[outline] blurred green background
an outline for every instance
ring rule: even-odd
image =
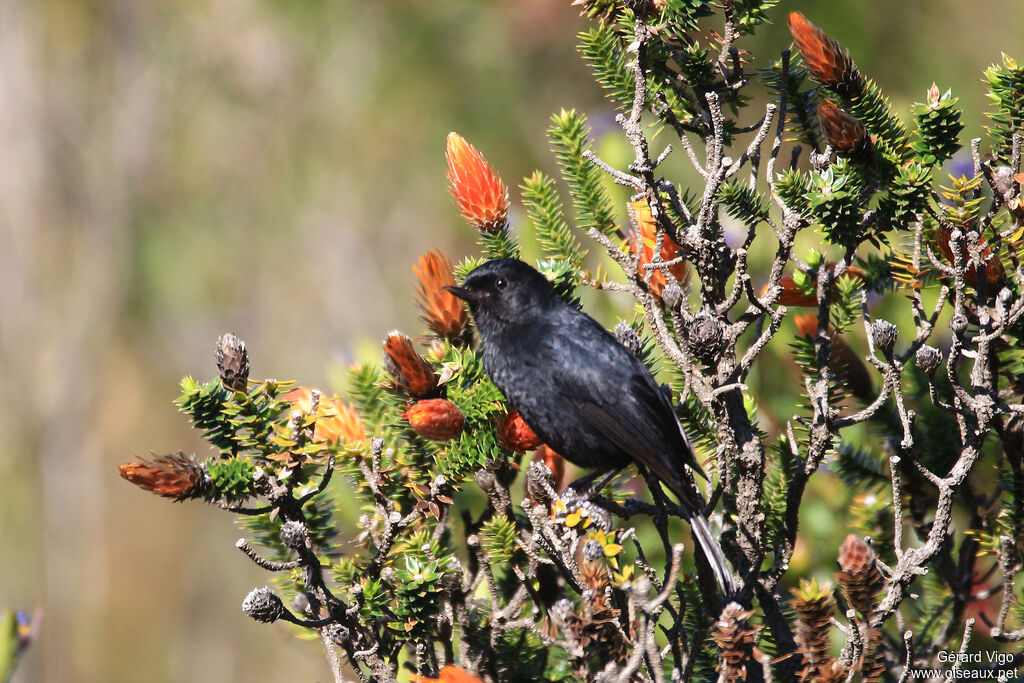
[[[116,465],[153,451],[206,452],[172,404],[181,375],[212,376],[216,336],[230,330],[248,342],[255,377],[290,378],[327,388],[331,369],[376,353],[377,341],[392,327],[418,333],[410,265],[421,252],[439,246],[455,260],[473,251],[473,234],[458,218],[444,187],[444,134],[455,129],[480,148],[512,187],[535,167],[555,171],[544,132],[551,112],[575,106],[600,124],[611,116],[574,47],[574,35],[586,25],[567,0],[350,2],[337,0],[0,0],[0,549],[0,606],[46,607],[42,634],[15,679],[23,682],[325,680],[328,675],[318,643],[298,643],[286,629],[260,626],[241,615],[240,600],[268,577],[232,547],[239,534],[229,515],[200,504],[171,505],[118,479]],[[789,43],[784,13],[798,8],[850,49],[862,71],[877,79],[903,115],[934,81],[962,98],[969,137],[980,134],[985,101],[979,74],[1004,51],[1024,60],[1019,1],[787,2],[771,12],[776,24],[739,43],[763,64]],[[620,141],[599,142],[611,158]]]

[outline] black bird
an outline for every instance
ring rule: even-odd
[[[670,402],[643,363],[595,320],[567,304],[543,275],[522,261],[510,259],[488,261],[471,272],[460,287],[447,287],[448,291],[467,301],[482,340],[482,359],[489,376],[533,431],[551,448],[580,467],[608,471],[622,468],[634,462],[646,466],[678,496],[695,537],[725,594],[735,593],[732,572],[685,480],[684,465],[706,478],[692,451]]]

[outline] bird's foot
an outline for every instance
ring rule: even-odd
[[[567,526],[580,530],[591,528],[598,528],[604,531],[610,531],[612,527],[612,518],[609,512],[590,500],[581,496],[574,489],[568,489],[559,496],[555,505],[556,519]]]
[[[585,527],[593,526],[607,531],[612,528],[612,516],[610,512],[594,502],[592,498],[612,480],[622,469],[618,469],[608,472],[591,473],[575,481],[560,495],[558,500],[562,504],[557,506],[559,515],[568,526],[575,526],[580,523]]]
[[[570,484],[567,488],[565,493],[573,495],[582,499],[589,499],[606,486],[621,472],[623,468],[617,468],[607,472],[592,472],[578,479]]]

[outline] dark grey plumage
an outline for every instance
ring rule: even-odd
[[[551,448],[578,466],[601,470],[621,468],[635,462],[648,468],[678,496],[700,546],[725,593],[735,592],[731,570],[693,498],[692,487],[685,479],[684,465],[705,476],[695,459],[670,402],[642,362],[596,321],[564,302],[543,275],[519,260],[501,259],[483,264],[468,275],[463,286],[448,289],[468,302],[482,340],[482,357],[487,373],[535,433]]]

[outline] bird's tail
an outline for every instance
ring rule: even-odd
[[[726,597],[736,593],[736,587],[731,569],[719,544],[712,534],[706,518],[701,513],[684,505],[690,514],[688,520],[691,526],[693,536],[702,549],[703,553]]]
[[[652,467],[655,473],[676,495],[691,527],[693,537],[700,546],[706,559],[726,597],[735,594],[737,590],[732,571],[719,544],[711,532],[707,519],[699,510],[698,501],[703,502],[693,485],[686,482],[678,471],[669,467],[656,468]]]

